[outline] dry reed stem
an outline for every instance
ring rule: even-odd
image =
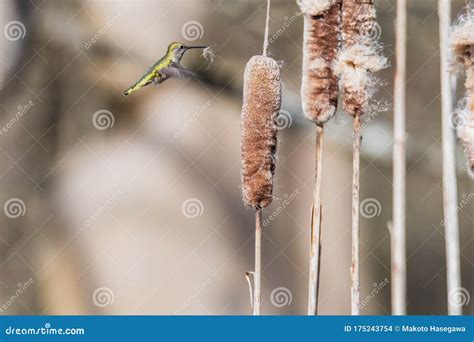
[[[258,208],[255,212],[255,269],[253,299],[253,315],[261,315],[261,248],[262,226],[262,209]]]
[[[352,254],[351,277],[351,315],[359,315],[360,305],[360,271],[359,248],[359,238],[360,234],[359,229],[359,206],[360,198],[359,200],[360,162],[360,152],[362,136],[361,135],[361,129],[360,114],[355,114],[353,122],[353,167],[352,190]]]
[[[460,271],[459,248],[459,228],[457,212],[457,184],[454,152],[455,150],[455,140],[454,131],[451,126],[451,117],[453,110],[453,98],[451,84],[451,76],[449,72],[450,51],[448,44],[451,10],[450,0],[439,0],[438,7],[440,39],[441,83],[442,123],[442,145],[443,167],[443,197],[446,251],[447,285],[448,295],[460,287],[461,283]],[[448,300],[448,313],[451,315],[458,315],[462,314],[462,308],[452,301]]]
[[[308,315],[317,315],[318,299],[318,287],[320,275],[321,235],[322,228],[321,199],[322,177],[322,158],[323,136],[323,127],[317,124],[316,133],[315,160],[316,160],[315,171],[315,185],[313,195],[313,199],[311,223],[310,259],[309,272],[309,282],[308,305]]]
[[[313,0],[311,1],[307,0],[299,3],[304,17],[303,72],[301,93],[302,97],[303,112],[308,119],[318,124],[323,124],[333,117],[337,109],[338,91],[338,79],[333,70],[333,65],[336,58],[339,46],[341,7],[341,1]]]
[[[406,160],[405,101],[406,57],[406,28],[407,24],[406,11],[406,0],[397,0],[397,6],[396,29],[396,66],[394,96],[394,134],[393,157],[393,226],[391,230],[391,283],[392,315],[406,315],[406,208]]]

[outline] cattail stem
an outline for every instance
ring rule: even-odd
[[[266,19],[264,36],[263,49],[263,56],[267,56],[267,53],[269,41],[268,36],[269,38],[269,28],[270,10],[270,1],[272,0],[267,0]]]
[[[362,135],[361,137],[361,127],[360,116],[359,114],[355,114],[353,122],[353,164],[352,187],[352,255],[351,278],[351,315],[359,315],[360,301],[360,285],[359,276],[360,272],[359,253],[359,211],[360,169],[360,152]]]
[[[440,41],[441,53],[440,51],[441,65],[441,91],[442,113],[442,146],[443,168],[443,199],[446,249],[447,287],[448,295],[459,289],[461,284],[460,269],[459,230],[457,211],[457,185],[455,163],[455,135],[450,123],[453,110],[453,100],[451,84],[451,76],[449,72],[449,68],[450,52],[448,44],[448,38],[450,26],[451,6],[450,0],[439,0],[438,6]],[[457,306],[454,301],[448,299],[448,315],[462,315],[462,306]]]
[[[406,64],[406,0],[397,0],[397,7],[396,30],[396,66],[394,96],[394,135],[393,158],[393,227],[391,231],[391,267],[392,289],[391,293],[392,301],[392,314],[397,315],[406,315],[406,245],[405,247],[406,223],[406,162],[405,151],[406,147],[405,116],[405,86]]]
[[[322,156],[323,134],[323,125],[316,125],[316,133],[315,156],[316,163],[315,166],[315,184],[313,194],[313,200],[311,224],[310,260],[309,275],[308,315],[316,315],[317,313],[319,288],[318,289],[320,274],[321,237],[322,221],[321,216],[321,199],[322,177]]]
[[[277,144],[277,128],[275,124],[275,120],[281,107],[281,93],[280,70],[278,63],[273,59],[267,56],[269,22],[270,0],[267,0],[267,14],[265,32],[265,37],[263,45],[263,56],[253,56],[246,65],[244,76],[243,103],[241,114],[241,171],[243,199],[245,204],[255,209],[255,261],[253,299],[253,315],[260,315],[261,311],[261,247],[262,225],[262,209],[270,204],[273,198],[273,176],[275,169],[275,156]]]
[[[333,117],[336,111],[338,96],[338,77],[334,74],[333,66],[340,44],[341,0],[301,0],[297,2],[304,17],[303,66],[301,94],[303,111],[305,116],[316,124],[315,167],[315,180],[311,219],[311,229],[308,302],[308,315],[317,315],[321,256],[321,247],[322,215],[321,210],[322,162],[323,125]]]
[[[257,208],[255,212],[255,264],[253,300],[253,315],[261,315],[261,247],[262,225],[262,208]]]

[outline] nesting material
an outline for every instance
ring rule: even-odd
[[[333,117],[337,109],[338,91],[338,78],[333,71],[333,65],[335,61],[340,41],[341,0],[302,0],[298,2],[304,18],[303,74],[301,91],[303,111],[306,117],[310,120],[318,124],[323,124]]]
[[[373,0],[344,0],[342,14],[342,43],[343,47],[339,54],[335,67],[335,73],[340,79],[340,83],[345,109],[351,115],[363,115],[367,110],[369,105],[369,101],[375,90],[376,80],[372,74],[387,66],[387,60],[379,52],[379,47],[376,42],[377,38],[376,14]]]
[[[272,201],[273,177],[275,166],[275,157],[277,141],[277,129],[275,121],[281,106],[281,94],[280,71],[277,61],[265,56],[253,56],[247,63],[244,76],[243,105],[241,115],[241,157],[242,169],[241,173],[243,198],[246,205],[256,208],[267,207]]]
[[[458,119],[457,134],[464,147],[468,161],[468,170],[471,177],[474,177],[474,23],[473,6],[468,8],[467,14],[462,16],[458,19],[457,23],[453,28],[450,35],[450,41],[456,68],[464,70],[466,74],[465,87],[466,92],[465,97],[461,103],[461,108],[458,109]]]
[[[207,48],[203,49],[202,55],[205,59],[210,61],[211,63],[215,60],[214,59],[216,56],[214,52],[211,47],[205,47]]]

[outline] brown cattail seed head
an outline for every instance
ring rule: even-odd
[[[267,206],[272,202],[273,177],[275,166],[275,157],[277,141],[277,129],[275,121],[281,106],[281,94],[280,71],[277,61],[265,56],[253,56],[246,65],[244,77],[243,104],[241,115],[241,157],[242,169],[241,173],[243,198],[246,205],[258,208]]]
[[[465,70],[466,74],[465,88],[466,94],[461,106],[458,110],[457,117],[457,134],[464,147],[468,161],[468,170],[471,177],[474,177],[474,16],[473,7],[469,6],[467,14],[460,17],[457,23],[453,28],[450,35],[450,41],[456,67]]]
[[[342,49],[339,54],[334,69],[340,80],[345,110],[352,115],[360,115],[365,113],[368,108],[370,98],[374,92],[376,82],[372,74],[384,68],[387,64],[387,59],[380,55],[376,43],[377,37],[373,34],[377,32],[376,27],[376,14],[373,0],[344,0],[342,12]]]
[[[308,119],[318,124],[323,124],[333,117],[337,109],[338,89],[338,79],[333,70],[333,66],[339,46],[340,39],[340,30],[341,0],[302,0],[298,1],[301,11],[304,16],[304,32],[303,73],[301,93],[302,97],[303,112]]]

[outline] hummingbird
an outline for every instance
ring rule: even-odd
[[[188,69],[181,65],[180,62],[185,52],[191,49],[204,49],[208,46],[187,46],[178,42],[173,42],[168,46],[166,54],[149,68],[145,74],[133,85],[124,92],[124,96],[128,94],[152,83],[158,86],[167,79],[172,78],[184,79],[193,77],[193,73]]]

